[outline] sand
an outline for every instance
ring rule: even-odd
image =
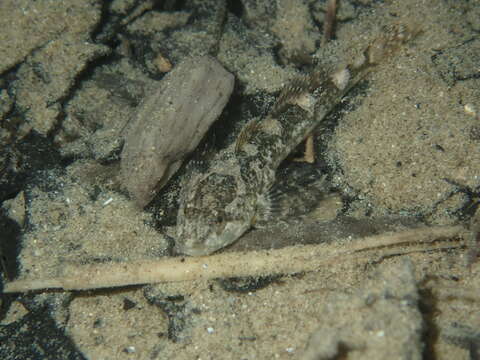
[[[0,6],[0,145],[0,249],[3,283],[17,279],[46,279],[61,276],[66,268],[162,260],[171,255],[177,202],[184,166],[146,209],[140,209],[130,197],[118,177],[124,129],[143,100],[164,76],[165,59],[175,65],[188,55],[214,55],[235,78],[234,95],[192,158],[206,157],[232,142],[246,121],[262,114],[288,79],[318,63],[332,70],[349,61],[392,22],[419,25],[422,33],[360,83],[315,131],[315,164],[284,163],[281,174],[294,180],[298,170],[326,173],[331,194],[308,219],[274,223],[250,232],[226,252],[253,259],[258,248],[293,246],[292,254],[306,246],[330,246],[340,253],[362,245],[370,236],[395,234],[417,228],[461,227],[456,236],[435,238],[431,245],[405,244],[316,266],[306,268],[292,255],[296,271],[233,279],[201,279],[84,291],[40,290],[33,293],[0,295],[0,357],[4,359],[327,359],[345,358],[474,359],[480,357],[480,267],[475,258],[478,248],[480,169],[480,1],[442,0],[339,1],[335,39],[320,47],[325,1],[250,1],[234,2],[208,1],[166,2],[162,5],[124,0],[108,2],[49,1],[5,1]]]

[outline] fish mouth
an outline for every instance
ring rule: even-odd
[[[251,226],[249,222],[242,222],[238,223],[228,223],[220,234],[211,233],[204,239],[199,241],[198,239],[185,239],[181,242],[177,242],[174,249],[178,253],[193,256],[202,256],[211,254],[233,243],[239,239]]]

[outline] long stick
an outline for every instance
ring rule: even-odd
[[[201,257],[179,257],[162,259],[155,261],[145,261],[124,263],[97,264],[78,266],[67,266],[64,276],[51,279],[17,280],[6,284],[4,291],[7,293],[28,291],[49,288],[62,288],[66,290],[79,290],[122,286],[140,284],[234,277],[255,276],[274,274],[285,274],[317,270],[335,263],[350,261],[370,261],[389,256],[440,249],[462,247],[464,243],[458,240],[465,236],[465,229],[460,226],[426,227],[368,237],[351,241],[316,245],[292,246],[280,249],[243,252],[229,252]]]

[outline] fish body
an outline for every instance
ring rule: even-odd
[[[317,69],[310,74],[299,77],[284,87],[267,116],[261,120],[253,119],[243,129],[236,142],[217,154],[208,168],[192,170],[182,187],[179,212],[177,218],[177,233],[176,250],[181,253],[191,255],[207,255],[229,245],[239,238],[258,221],[273,218],[275,205],[271,195],[276,172],[280,164],[314,129],[342,99],[349,90],[354,86],[376,65],[383,59],[416,34],[401,25],[386,31],[365,49],[362,55],[352,63],[330,74]]]

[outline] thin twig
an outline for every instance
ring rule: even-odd
[[[426,227],[362,238],[361,241],[341,241],[337,243],[288,247],[280,249],[245,252],[230,252],[201,257],[179,257],[162,259],[157,261],[146,261],[126,263],[97,264],[82,266],[70,266],[64,270],[64,276],[51,279],[29,279],[13,281],[5,285],[5,292],[20,292],[50,288],[62,288],[66,290],[76,290],[102,288],[151,283],[186,281],[190,280],[253,276],[261,276],[273,274],[287,274],[318,270],[344,261],[367,262],[389,256],[451,248],[458,248],[464,245],[458,240],[465,236],[463,226],[451,227]]]
[[[441,300],[455,300],[455,299],[474,302],[480,302],[480,294],[479,289],[475,288],[467,288],[464,286],[447,286],[437,285],[431,288],[431,289],[436,297]]]
[[[323,34],[321,44],[323,46],[334,37],[336,17],[337,5],[337,0],[329,0],[328,2],[324,19]],[[315,159],[314,140],[313,133],[310,133],[306,139],[305,144],[305,149],[303,157],[298,159],[293,159],[296,161],[301,161],[309,163],[314,163]]]

